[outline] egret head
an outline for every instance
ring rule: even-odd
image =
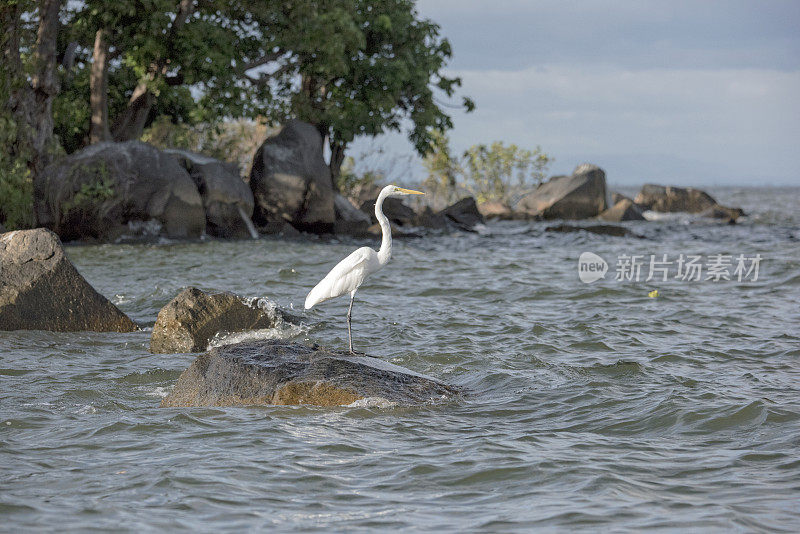
[[[394,185],[389,185],[383,190],[388,190],[388,196],[397,197],[401,196],[416,195],[424,195],[425,193],[419,191],[402,188]]]

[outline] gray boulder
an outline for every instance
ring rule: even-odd
[[[254,201],[249,185],[242,180],[237,166],[210,157],[179,149],[170,149],[163,151],[176,159],[192,178],[202,199],[206,220],[206,233],[213,236],[225,238],[241,238],[252,237],[248,224],[253,215]]]
[[[206,350],[209,343],[217,334],[233,333],[275,327],[284,321],[284,314],[276,309],[267,307],[263,308],[253,304],[247,304],[238,297],[230,293],[209,294],[193,287],[185,289],[160,310],[151,336],[150,353],[181,353],[200,352]]]
[[[479,203],[477,207],[482,216],[486,219],[507,220],[511,220],[516,218],[516,216],[509,206],[499,201],[488,201]]]
[[[128,230],[132,223],[155,220],[163,233],[172,238],[193,238],[201,235],[206,225],[203,202],[192,179],[176,160],[153,147],[137,140],[120,143],[103,142],[93,145],[58,160],[34,179],[34,208],[37,224],[53,230],[65,241],[84,238],[111,239]]]
[[[323,158],[322,147],[323,141],[318,131],[311,124],[291,119],[276,136],[267,139],[256,152],[250,173],[250,185],[255,201],[254,221],[259,225],[282,221],[288,222],[298,229],[318,233],[331,232],[335,221],[334,193],[329,169]]]
[[[334,199],[334,204],[336,216],[336,220],[334,224],[334,233],[351,235],[360,237],[368,235],[368,229],[372,224],[370,217],[365,213],[353,205],[350,200],[339,194],[335,194]]]
[[[382,206],[382,210],[384,214],[389,220],[392,223],[399,226],[415,226],[417,215],[413,209],[405,204],[398,198],[389,197],[385,199]],[[360,210],[369,216],[373,223],[377,223],[377,219],[375,215],[375,209],[376,199],[366,200],[360,205]]]
[[[0,330],[99,331],[130,332],[138,329],[137,325],[115,306],[91,287],[66,257],[59,238],[48,229],[36,229],[4,233],[0,238]]]
[[[469,231],[473,230],[476,225],[485,223],[483,216],[478,209],[475,199],[472,197],[466,197],[439,212],[460,229]]]
[[[451,398],[459,393],[457,389],[432,378],[370,356],[354,356],[347,352],[281,341],[271,340],[236,344],[214,348],[199,356],[179,378],[172,392],[162,400],[161,407],[208,406],[286,405],[306,405],[333,406],[348,405],[360,400],[386,401],[403,405],[419,405]]]
[[[542,184],[534,191],[522,198],[516,206],[516,210],[524,213],[531,217],[540,216],[545,219],[583,219],[597,216],[607,208],[606,199],[606,181],[604,171],[595,165],[583,164],[577,167],[571,176],[557,176]]]
[[[637,205],[627,198],[618,201],[614,206],[601,213],[598,217],[605,221],[612,222],[616,222],[638,220],[645,220],[645,219]]]
[[[645,184],[635,198],[635,202],[644,209],[660,212],[677,212],[700,213],[716,205],[716,201],[707,193],[699,189]]]

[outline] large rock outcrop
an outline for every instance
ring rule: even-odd
[[[0,330],[101,331],[128,332],[137,330],[137,325],[115,306],[91,287],[66,257],[59,238],[49,230],[39,228],[31,230],[9,232],[0,236]]]
[[[577,167],[571,176],[557,176],[542,184],[534,191],[522,198],[516,206],[517,212],[523,212],[530,217],[541,217],[545,219],[583,219],[597,216],[607,208],[606,197],[606,185],[605,172],[597,166],[589,164],[582,164]]]
[[[161,403],[161,407],[267,405],[297,405],[301,404],[325,406],[348,405],[360,400],[380,400],[405,405],[417,405],[446,399],[458,394],[458,390],[435,379],[369,356],[355,356],[346,352],[275,340],[242,343],[213,348],[200,356],[180,376],[174,389]]]
[[[385,199],[382,205],[382,210],[384,214],[389,220],[392,223],[399,226],[415,226],[417,215],[413,209],[404,203],[398,198],[390,197]],[[375,215],[375,209],[376,199],[375,198],[362,202],[360,210],[369,216],[373,223],[377,223],[377,219]]]
[[[693,188],[685,188],[670,186],[663,186],[651,184],[645,184],[635,198],[635,202],[644,209],[660,212],[677,212],[700,213],[716,205],[716,201],[707,192]]]
[[[175,158],[192,178],[202,199],[206,220],[206,234],[224,238],[240,238],[253,237],[248,226],[254,210],[254,198],[249,186],[240,176],[236,165],[218,160],[210,157],[179,149],[166,149],[165,153]]]
[[[645,220],[645,219],[637,205],[627,198],[623,198],[617,202],[614,206],[601,213],[598,217],[604,221],[613,222],[640,220]]]
[[[277,326],[284,321],[284,314],[275,307],[260,307],[255,303],[246,303],[238,297],[230,293],[208,294],[197,288],[191,287],[185,289],[160,310],[151,336],[150,353],[183,353],[200,352],[206,350],[210,341],[218,334],[231,333],[270,328]]]
[[[279,221],[288,222],[298,229],[319,233],[330,232],[335,221],[334,193],[329,169],[323,158],[321,135],[311,124],[291,119],[276,136],[267,139],[256,152],[250,172],[250,185],[256,204],[253,218],[256,224],[263,226]]]
[[[191,238],[201,236],[206,224],[203,202],[192,179],[184,168],[172,157],[147,144],[137,141],[119,143],[104,142],[93,145],[58,160],[37,177],[34,182],[34,208],[37,224],[52,229],[64,240],[87,238],[110,239],[129,231],[128,223],[157,221],[162,232],[171,238]]]

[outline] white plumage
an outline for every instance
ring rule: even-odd
[[[393,185],[384,187],[376,200],[375,213],[382,230],[382,240],[380,250],[376,251],[368,247],[361,247],[342,260],[310,291],[305,300],[305,309],[309,309],[316,305],[329,299],[350,293],[351,298],[347,316],[348,335],[350,352],[354,353],[352,344],[351,323],[351,317],[354,298],[357,290],[363,283],[368,275],[381,269],[390,259],[392,246],[391,225],[381,209],[385,198],[392,196],[404,196],[414,194],[425,194],[420,192],[401,188]]]

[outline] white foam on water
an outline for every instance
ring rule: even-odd
[[[165,398],[171,391],[172,387],[157,386],[151,389],[149,388],[145,391],[145,395],[149,396],[161,398]]]
[[[346,405],[346,407],[357,408],[389,408],[397,406],[397,402],[393,402],[381,397],[368,397],[361,399],[357,400],[350,404]]]

